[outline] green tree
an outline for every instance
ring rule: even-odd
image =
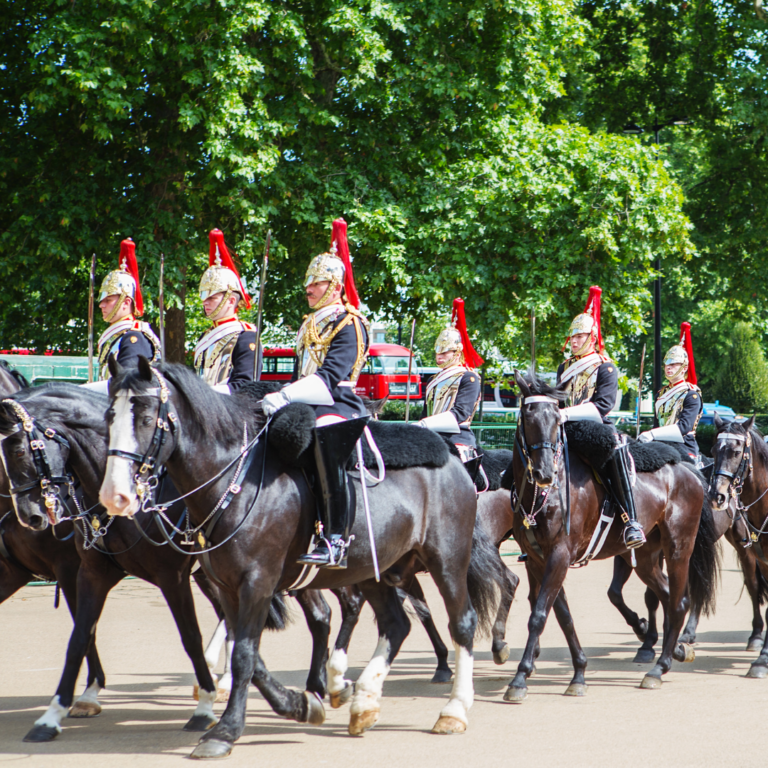
[[[768,365],[753,328],[747,322],[737,322],[733,327],[722,345],[726,347],[725,353],[721,358],[722,362],[710,396],[742,414],[765,411],[768,407]]]

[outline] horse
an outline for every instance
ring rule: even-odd
[[[515,377],[523,397],[512,468],[517,506],[523,512],[514,516],[514,537],[527,556],[526,565],[531,580],[532,606],[527,644],[516,673],[503,697],[507,701],[520,704],[527,696],[527,679],[533,671],[541,633],[552,607],[564,633],[572,656],[574,674],[565,695],[583,696],[588,691],[584,677],[587,661],[577,637],[563,586],[569,568],[586,554],[590,540],[599,524],[606,494],[591,467],[576,454],[570,452],[568,477],[559,458],[564,445],[559,433],[560,407],[567,397],[564,389],[547,385],[532,376],[524,378],[517,371]],[[660,688],[662,675],[669,670],[686,613],[686,587],[690,589],[692,601],[704,607],[713,604],[717,559],[716,548],[700,530],[711,528],[711,513],[705,499],[703,480],[688,464],[666,464],[653,473],[638,472],[634,491],[640,518],[649,541],[635,552],[638,576],[658,595],[664,609],[666,628],[662,652],[656,664],[644,677],[640,687],[650,689]],[[626,553],[620,530],[621,523],[614,520],[598,559]],[[670,576],[665,577],[659,563],[659,548],[664,554]],[[559,498],[567,481],[568,507]]]
[[[728,508],[732,501],[735,505],[738,513],[749,529],[750,549],[754,557],[755,575],[759,593],[764,597],[768,589],[768,560],[763,546],[768,536],[768,448],[761,433],[754,428],[755,416],[741,424],[735,421],[725,423],[716,413],[714,422],[717,431],[713,451],[714,465],[708,492],[713,508],[721,510]],[[758,657],[751,665],[746,677],[762,679],[768,676],[768,632]]]
[[[259,654],[259,642],[273,595],[293,585],[306,571],[295,559],[311,545],[315,520],[315,506],[311,488],[303,472],[287,463],[264,439],[270,425],[253,398],[218,394],[182,365],[166,364],[154,367],[140,357],[137,371],[123,371],[112,362],[111,407],[108,414],[110,455],[99,499],[111,516],[134,516],[142,505],[136,490],[152,482],[143,455],[164,466],[185,500],[206,567],[220,583],[224,609],[237,634],[232,658],[233,688],[225,711],[216,727],[204,734],[191,756],[195,758],[227,757],[244,729],[249,681],[272,677]],[[364,515],[358,514],[352,527],[354,538],[347,569],[319,569],[312,576],[312,588],[330,588],[358,584],[376,614],[380,638],[373,656],[357,682],[350,709],[349,734],[361,735],[379,720],[382,687],[391,665],[411,627],[394,585],[388,583],[387,572],[415,555],[432,576],[445,603],[456,656],[456,669],[450,698],[432,729],[435,733],[465,732],[473,696],[473,641],[476,628],[490,622],[496,593],[506,587],[497,552],[477,524],[475,487],[458,458],[449,455],[444,466],[389,470],[381,483],[366,490],[355,477],[352,482],[357,510],[370,503],[370,522],[382,578],[378,582]],[[315,411],[293,403],[285,407],[304,419],[311,437]],[[306,706],[301,692],[286,692],[286,706],[297,708]],[[213,520],[213,515],[227,502],[226,510]],[[247,460],[251,468],[240,473]]]

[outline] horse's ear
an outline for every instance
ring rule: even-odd
[[[756,415],[754,413],[751,418],[745,422],[742,423],[742,426],[748,434],[754,428],[755,424]]]
[[[108,358],[108,367],[110,374],[112,378],[116,378],[120,376],[124,371],[123,367],[117,360],[115,353],[111,353]]]
[[[523,377],[517,369],[515,369],[514,374],[516,382],[524,398],[525,397],[529,397],[531,393],[527,383]]]
[[[153,378],[153,374],[149,360],[145,357],[139,354],[138,359],[138,368],[140,377],[148,382],[151,382]]]
[[[713,421],[714,425],[718,431],[722,430],[724,426],[724,422],[715,411]]]

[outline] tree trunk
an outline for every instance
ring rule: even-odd
[[[165,314],[165,329],[166,361],[185,364],[186,360],[185,337],[185,309],[186,287],[186,270],[184,270],[184,278],[177,293],[181,302],[181,308],[173,307],[167,308]]]

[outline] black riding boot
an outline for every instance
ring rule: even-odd
[[[346,465],[368,421],[367,416],[321,427],[315,429],[314,451],[319,494],[320,519],[316,524],[316,538],[319,542],[313,551],[298,558],[300,564],[334,568],[347,568],[347,552],[351,539],[349,532],[354,520],[354,510],[350,513],[350,503]]]
[[[628,445],[625,443],[618,446],[614,451],[606,466],[610,489],[615,500],[622,509],[621,518],[625,524],[623,535],[625,546],[629,549],[637,548],[646,542],[646,538],[642,528],[638,521],[628,467]]]

